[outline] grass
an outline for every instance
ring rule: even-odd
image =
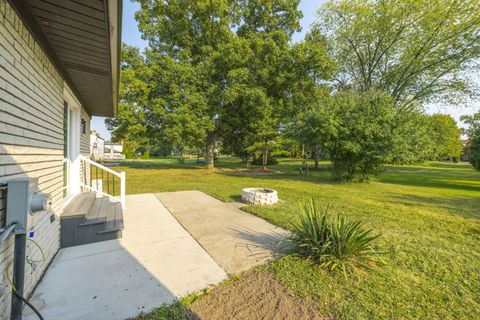
[[[364,184],[339,184],[332,181],[327,162],[321,162],[321,171],[311,171],[310,176],[300,175],[297,170],[302,161],[295,159],[286,159],[269,168],[283,173],[264,175],[248,175],[240,172],[244,167],[236,158],[221,159],[216,170],[208,172],[192,160],[180,165],[176,158],[125,162],[122,166],[114,169],[127,171],[127,194],[198,189],[224,201],[238,201],[243,187],[264,187],[276,189],[284,202],[272,207],[247,206],[243,209],[283,227],[288,227],[294,216],[296,206],[314,197],[320,205],[332,204],[339,211],[350,217],[364,221],[367,227],[382,235],[377,241],[391,252],[384,256],[385,264],[347,279],[341,275],[323,270],[299,258],[288,256],[272,263],[268,267],[282,283],[301,296],[316,303],[324,314],[344,319],[374,318],[378,319],[401,318],[411,318],[474,319],[480,312],[480,174],[472,169],[470,165],[434,162],[413,166],[389,166],[377,181]]]

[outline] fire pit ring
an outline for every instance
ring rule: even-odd
[[[244,188],[242,191],[242,201],[249,204],[258,205],[271,205],[278,202],[278,192],[272,189],[262,188]]]

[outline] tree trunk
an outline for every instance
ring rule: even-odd
[[[265,170],[267,169],[268,157],[268,143],[265,143],[265,144],[262,151],[262,162],[263,170]]]
[[[314,169],[317,170],[319,169],[319,152],[320,154],[319,149],[320,149],[319,145],[317,145],[315,146],[314,157]]]
[[[215,139],[213,135],[211,135],[207,138],[206,145],[206,169],[214,169],[214,161],[215,143]]]
[[[180,163],[182,163],[183,165],[184,161],[184,152],[183,148],[184,147],[180,148]]]
[[[242,159],[243,163],[245,164],[247,169],[248,169],[249,165],[249,155],[246,153],[244,153]]]

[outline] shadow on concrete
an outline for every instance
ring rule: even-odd
[[[292,247],[286,240],[286,233],[272,232],[268,233],[255,231],[250,229],[238,230],[230,228],[231,233],[237,238],[245,240],[245,242],[237,242],[236,246],[247,248],[251,253],[252,256],[256,255],[266,259],[271,258],[277,259],[286,254],[291,253]]]
[[[57,256],[30,300],[38,307],[45,319],[83,319],[87,320],[102,319],[124,319],[148,312],[164,304],[172,303],[178,298],[215,284],[225,278],[226,274],[169,213],[152,194],[128,196],[125,214],[125,230],[121,239],[101,242],[62,249]],[[26,311],[25,319],[37,319],[34,315]]]

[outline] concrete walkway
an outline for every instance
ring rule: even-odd
[[[228,274],[238,273],[247,270],[254,266],[264,263],[273,257],[281,239],[286,231],[260,218],[245,212],[232,205],[218,200],[200,191],[184,191],[155,194],[160,200],[183,226]]]
[[[171,302],[177,297],[203,289],[224,279],[227,275],[205,251],[175,219],[153,194],[128,196],[124,213],[125,228],[122,239],[62,249],[54,260],[43,279],[35,291],[31,301],[43,315],[45,319],[54,320],[83,319],[87,320],[102,319],[125,319],[159,306],[164,302]],[[24,319],[37,319],[26,307]]]

